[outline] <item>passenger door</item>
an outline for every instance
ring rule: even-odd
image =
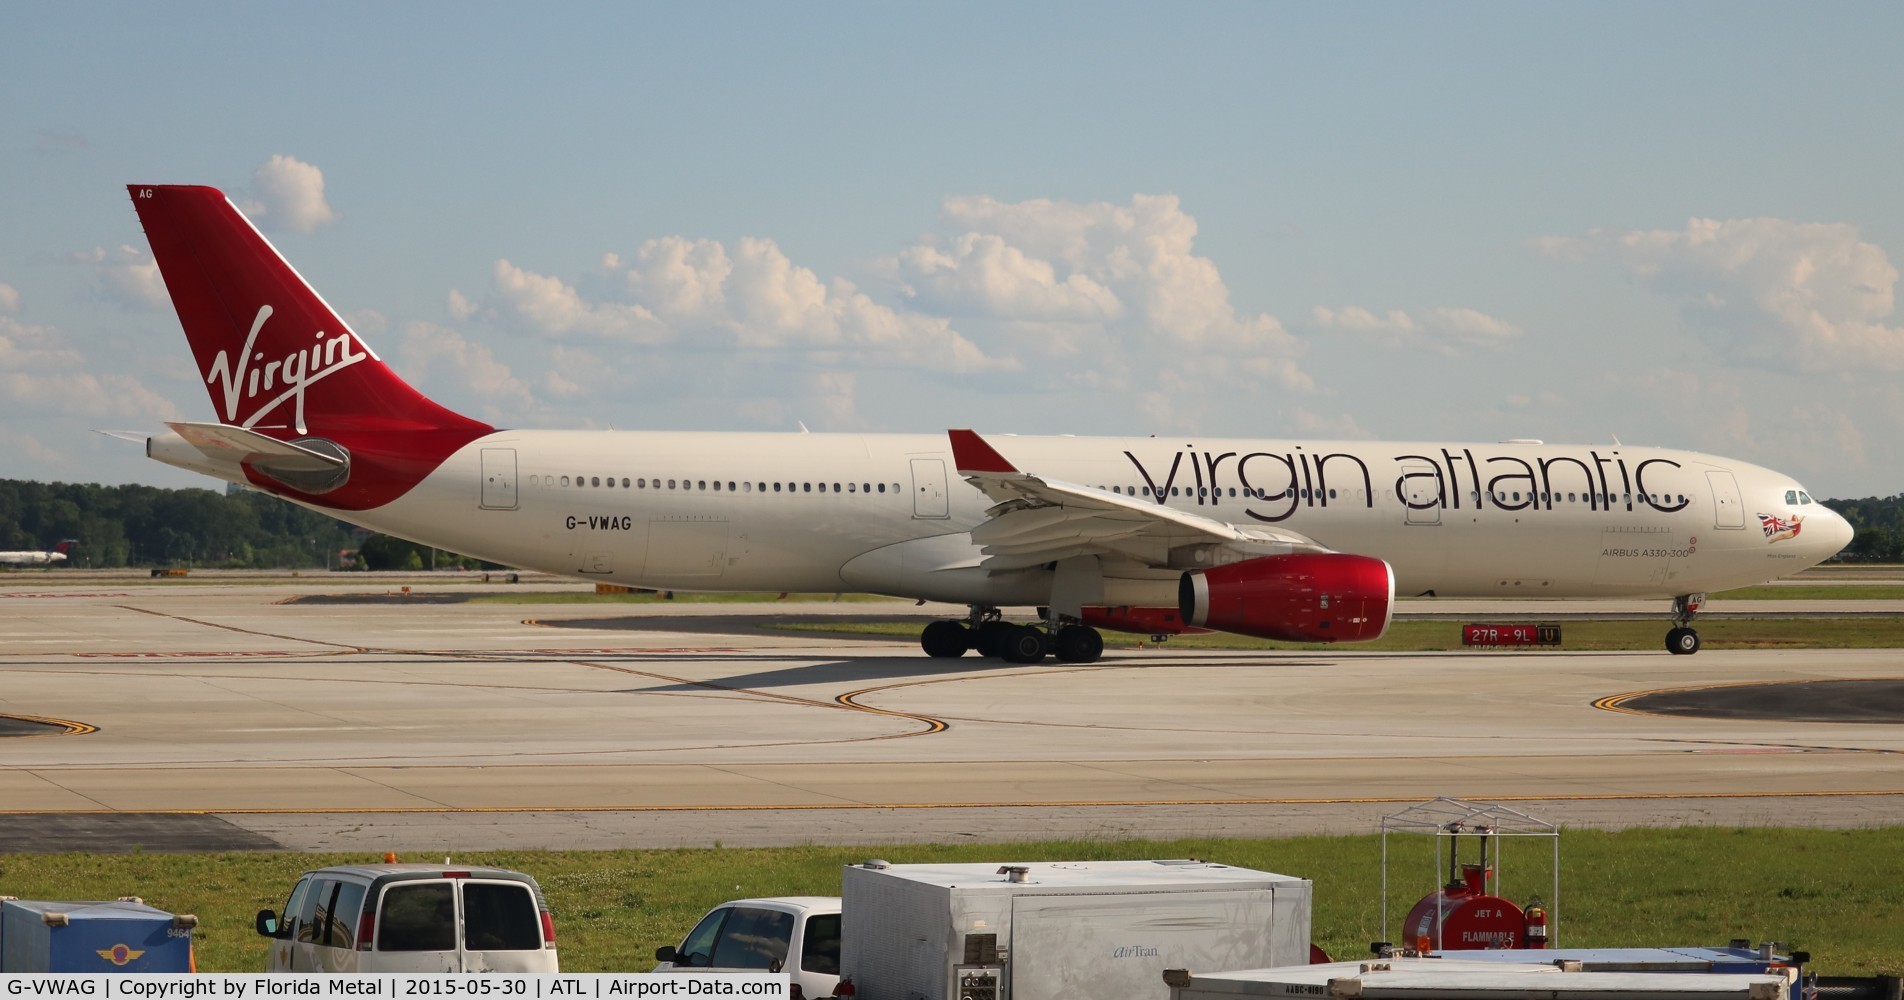
[[[469,972],[554,972],[543,964],[544,946],[540,914],[534,895],[528,886],[518,882],[469,880],[461,881],[463,944],[462,969]]]
[[[378,972],[460,972],[455,892],[449,880],[392,882],[382,892],[375,929]]]
[[[266,959],[265,972],[288,972],[296,970],[296,963],[299,914],[310,894],[314,879],[306,877],[297,883],[280,916],[277,935],[273,939]]]
[[[330,897],[335,894],[337,882],[330,879],[307,879],[303,898],[296,903],[296,921],[293,928],[290,972],[320,972],[318,949],[325,933],[328,920]]]

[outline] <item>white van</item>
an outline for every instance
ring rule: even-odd
[[[677,946],[664,946],[656,951],[657,972],[698,971],[785,971],[793,984],[808,1000],[833,996],[839,983],[841,910],[839,897],[780,897],[743,899],[726,902],[709,911]]]
[[[502,869],[415,864],[371,864],[325,868],[305,873],[292,891],[281,919],[269,909],[257,913],[257,932],[272,940],[265,967],[267,972],[368,973],[433,972],[509,972],[554,973],[559,971],[552,917],[538,884],[528,874]]]

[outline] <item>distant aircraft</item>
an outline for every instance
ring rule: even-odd
[[[145,443],[152,459],[243,484],[387,533],[501,563],[650,588],[689,591],[860,591],[968,605],[967,617],[928,624],[920,642],[931,657],[957,657],[972,649],[1016,662],[1097,660],[1101,628],[1165,635],[1197,627],[1292,641],[1376,639],[1388,628],[1395,596],[1672,599],[1670,651],[1691,654],[1701,645],[1691,623],[1707,591],[1752,584],[1818,564],[1849,543],[1852,528],[1785,475],[1747,463],[1690,452],[1617,445],[1549,445],[1529,440],[1483,443],[992,436],[957,429],[941,435],[804,434],[501,430],[446,409],[405,384],[215,188],[132,185],[130,193],[212,399],[218,422],[177,422]],[[1035,625],[1005,622],[1003,607],[1037,607]]]
[[[67,539],[58,543],[52,551],[0,551],[0,566],[32,566],[49,565],[66,561],[71,547],[75,544],[75,540]]]

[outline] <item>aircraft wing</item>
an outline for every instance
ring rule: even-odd
[[[980,565],[993,572],[1020,569],[1083,555],[1108,555],[1131,559],[1153,568],[1184,568],[1178,551],[1188,546],[1213,546],[1256,555],[1331,551],[1303,535],[1271,526],[1240,528],[1209,517],[1171,508],[1149,499],[1051,479],[1020,471],[972,430],[956,429],[948,431],[958,473],[996,503],[987,510],[987,520],[970,532],[986,557]]]

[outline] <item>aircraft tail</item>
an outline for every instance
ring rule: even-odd
[[[210,187],[133,185],[128,188],[221,423],[262,431],[285,429],[301,435],[347,430],[405,431],[487,427],[440,406],[407,384],[377,357],[219,190]]]
[[[406,383],[368,347],[219,190],[204,186],[131,185],[128,189],[210,395],[220,425],[191,425],[194,433],[150,440],[147,452],[156,458],[329,507],[361,509],[385,503],[410,489],[455,450],[494,428],[440,406]],[[298,447],[286,453],[270,441],[290,442]],[[317,468],[326,454],[335,469]]]
[[[58,542],[54,547],[53,552],[61,556],[65,556],[69,554],[71,549],[76,542],[76,539],[65,539]]]

